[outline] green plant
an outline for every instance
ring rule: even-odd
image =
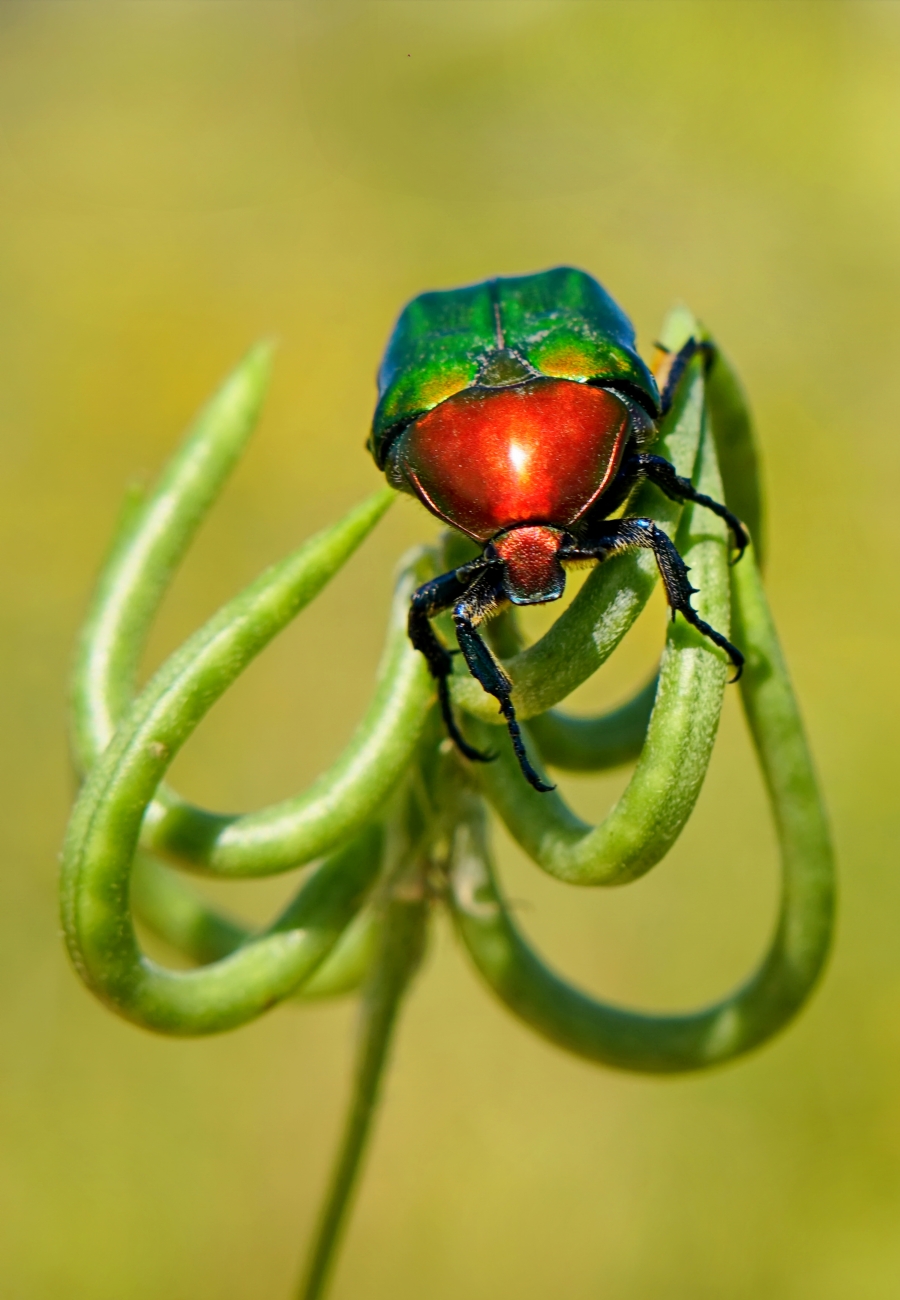
[[[768,953],[749,980],[719,1003],[685,1015],[646,1015],[598,1002],[551,971],[518,931],[493,872],[485,819],[490,804],[539,868],[572,885],[614,885],[636,879],[660,861],[684,828],[702,785],[715,737],[727,676],[724,654],[682,621],[670,625],[657,679],[625,705],[603,716],[576,719],[553,707],[606,661],[642,609],[657,578],[652,556],[627,554],[596,569],[568,609],[540,641],[525,649],[509,611],[492,624],[493,649],[502,656],[535,764],[585,771],[636,762],[624,795],[598,827],[583,824],[558,793],[538,794],[523,781],[493,700],[466,674],[453,678],[452,695],[474,743],[498,751],[495,763],[467,765],[444,739],[426,666],[405,638],[410,590],[462,556],[459,538],[408,555],[401,566],[379,683],[367,713],[342,756],[303,794],[257,813],[229,817],[192,806],[162,783],[169,764],[204,716],[255,656],[330,580],[387,510],[395,493],[384,489],[260,576],[194,634],[138,694],[135,677],[146,635],[171,576],[252,430],[267,382],[270,354],[261,346],[249,354],[210,403],[150,494],[130,500],[102,574],[81,641],[73,691],[74,751],[84,782],[67,832],[62,877],[62,911],[69,952],[82,979],[108,1006],[144,1028],[175,1035],[211,1034],[246,1023],[286,998],[316,998],[360,990],[362,1027],[351,1112],[300,1295],[309,1300],[323,1293],[368,1133],[396,1014],[425,948],[430,911],[444,905],[488,987],[516,1014],[553,1042],[592,1060],[623,1069],[660,1073],[705,1069],[751,1050],[783,1027],[807,999],[827,955],[833,914],[833,869],[828,834],[809,756],[752,548],[738,566],[728,567],[725,526],[709,512],[678,505],[647,484],[637,507],[675,537],[699,587],[698,611],[742,646],[748,662],[739,688],[780,838],[782,907]],[[750,425],[737,382],[719,354],[707,380],[699,357],[688,368],[662,432],[661,445],[680,473],[742,515],[759,546],[762,504]],[[291,902],[267,928],[254,932],[210,908],[160,856],[195,873],[222,878],[262,877],[317,861]],[[133,913],[196,964],[192,970],[168,970],[140,951]],[[667,322],[663,342],[675,349],[698,327],[680,311]]]

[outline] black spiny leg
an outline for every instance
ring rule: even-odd
[[[529,761],[511,699],[511,684],[477,631],[477,625],[495,611],[504,597],[500,574],[488,569],[476,579],[455,605],[453,615],[459,645],[471,673],[484,689],[498,700],[521,769],[528,782],[539,792],[548,792],[554,788],[542,780]]]
[[[677,501],[688,501],[702,505],[724,520],[732,533],[738,554],[733,562],[740,560],[750,540],[747,530],[741,521],[724,505],[704,494],[697,492],[690,480],[678,475],[673,465],[662,457],[648,453],[635,453],[622,467],[623,471],[644,475],[669,497]]]
[[[430,623],[432,617],[450,608],[465,593],[471,577],[465,580],[459,578],[455,570],[429,581],[412,594],[408,621],[408,634],[415,649],[423,654],[437,686],[441,712],[449,736],[466,758],[472,761],[489,761],[494,756],[483,754],[470,745],[461,734],[453,716],[449,692],[448,679],[452,672],[451,652],[438,639]]]
[[[670,409],[679,383],[689,363],[698,352],[703,352],[708,367],[714,356],[714,350],[711,343],[691,337],[679,350],[670,365],[661,394],[661,411],[665,416]]]
[[[633,547],[647,548],[653,552],[664,586],[668,603],[674,616],[679,611],[688,622],[727,654],[736,670],[733,681],[737,681],[741,675],[745,657],[730,641],[699,617],[689,601],[695,590],[688,580],[688,570],[675,546],[664,531],[654,521],[644,518],[625,518],[601,523],[591,539],[561,550],[558,557],[562,560],[604,560],[621,551]]]

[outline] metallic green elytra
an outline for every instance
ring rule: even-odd
[[[379,398],[368,446],[381,469],[393,432],[470,386],[505,387],[539,376],[622,386],[654,417],[659,414],[659,394],[653,376],[635,349],[635,332],[627,316],[592,276],[573,267],[560,267],[521,277],[499,277],[463,288],[419,294],[403,310],[392,335],[378,375]]]

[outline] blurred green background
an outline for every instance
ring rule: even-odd
[[[178,578],[154,638],[148,669],[256,571],[375,488],[379,478],[363,449],[379,353],[401,303],[420,290],[570,261],[594,272],[633,316],[646,349],[670,303],[687,299],[735,360],[752,398],[763,446],[770,505],[770,591],[831,808],[841,867],[841,919],[834,959],[811,1007],[789,1032],[750,1059],[707,1076],[660,1082],[600,1071],[534,1038],[489,999],[443,926],[404,1017],[380,1123],[333,1297],[614,1300],[893,1300],[900,1292],[900,944],[898,688],[896,367],[900,343],[900,4],[644,0],[348,3],[6,1],[0,9],[0,456],[3,868],[0,878],[0,1294],[13,1300],[275,1300],[288,1294],[325,1178],[347,1091],[353,1004],[281,1009],[254,1026],[208,1042],[162,1041],[121,1022],[83,991],[64,956],[56,919],[55,862],[72,791],[65,744],[65,682],[75,632],[127,481],[158,470],[196,406],[255,338],[280,339],[274,388],[257,439]],[[499,836],[504,877],[526,928],[555,962],[589,987],[640,1006],[685,1007],[724,991],[750,967],[768,937],[778,887],[773,837],[736,697],[731,695],[707,787],[681,843],[652,876],[618,893],[579,892],[546,880]],[[341,749],[370,693],[396,556],[435,527],[417,504],[402,500],[322,599],[246,674],[177,762],[182,790],[219,808],[249,808],[296,791]],[[615,700],[645,676],[661,640],[663,612],[657,601],[606,670],[578,694],[584,708]],[[598,817],[626,778],[566,780],[577,808]],[[286,884],[220,888],[231,906],[264,916]]]

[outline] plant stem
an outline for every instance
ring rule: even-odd
[[[349,1210],[380,1091],[383,1074],[399,1004],[418,965],[423,950],[428,907],[422,880],[406,878],[396,885],[387,906],[378,949],[362,993],[360,1034],[352,1096],[341,1145],[303,1280],[297,1294],[298,1300],[317,1300],[323,1296]]]

